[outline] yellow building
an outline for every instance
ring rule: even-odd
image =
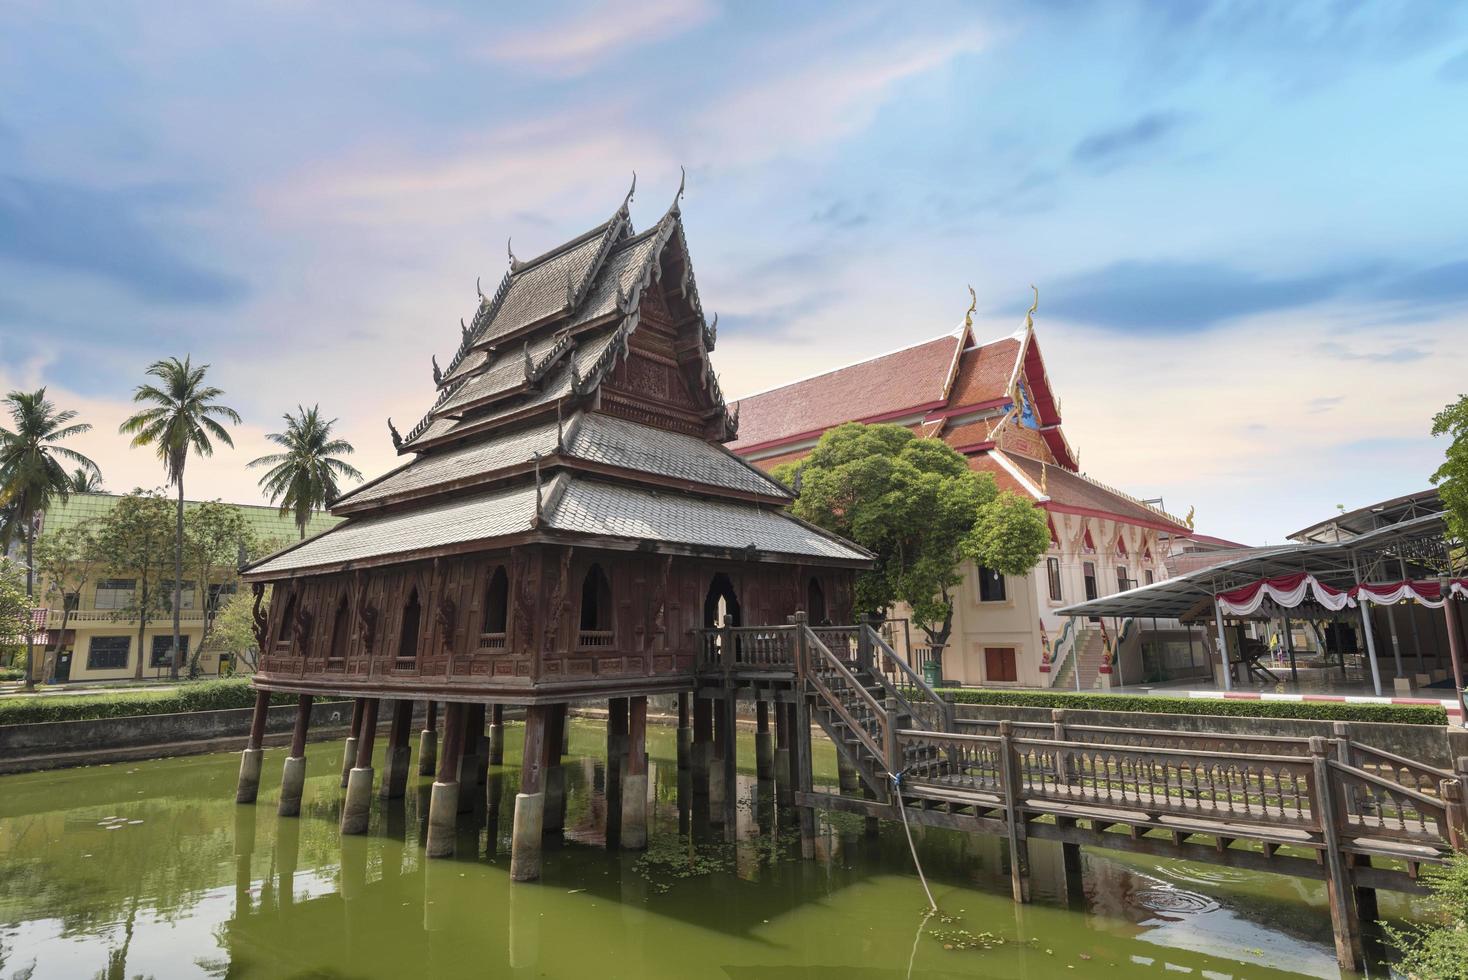
[[[56,683],[124,679],[138,677],[138,619],[128,613],[138,583],[136,576],[122,570],[99,567],[80,593],[66,596],[67,611],[45,592],[46,583],[38,581],[39,604],[49,604],[46,613],[46,647],[36,652],[52,661],[51,649],[60,637],[60,652],[54,656]],[[236,587],[223,575],[218,582],[206,583],[184,580],[180,608],[181,640],[186,660],[201,644],[207,608],[224,600]],[[122,497],[105,493],[73,493],[66,503],[53,505],[43,516],[39,538],[67,527],[102,521]],[[143,678],[166,676],[170,673],[169,654],[172,643],[172,614],[168,596],[142,633]],[[292,542],[300,535],[291,517],[282,517],[275,507],[237,504],[259,541]],[[308,537],[333,526],[339,519],[323,513],[314,515],[306,528]],[[200,659],[200,668],[207,676],[219,673],[222,668],[216,655],[207,651]],[[198,502],[185,501],[186,510]]]

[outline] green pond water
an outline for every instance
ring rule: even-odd
[[[414,777],[405,801],[375,802],[369,834],[345,839],[338,834],[340,742],[313,743],[301,817],[281,820],[274,812],[284,748],[267,750],[259,803],[235,805],[236,754],[220,754],[0,778],[0,978],[180,977],[291,978],[530,977],[764,978],[1129,977],[1271,978],[1337,976],[1322,885],[1288,878],[1102,851],[1084,852],[1084,893],[1067,896],[1059,846],[1032,843],[1034,903],[1012,904],[1000,839],[915,828],[918,851],[943,915],[929,918],[901,824],[886,824],[869,840],[859,818],[822,819],[817,860],[801,862],[793,830],[748,771],[741,780],[740,843],[731,846],[709,837],[701,819],[681,812],[672,729],[650,728],[649,750],[656,789],[650,850],[642,855],[604,849],[603,728],[578,721],[572,725],[565,834],[546,840],[543,881],[512,885],[507,874],[516,770],[491,770],[489,792],[504,804],[465,815],[456,859],[427,861],[421,850],[430,780]],[[834,751],[817,745],[817,779],[834,783]],[[1394,919],[1412,913],[1406,898],[1382,893],[1382,914]],[[505,758],[518,758],[520,728],[511,726]],[[753,760],[752,737],[745,735],[739,758]]]

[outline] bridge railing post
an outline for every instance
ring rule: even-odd
[[[1463,785],[1459,779],[1444,779],[1439,782],[1439,795],[1445,803],[1445,824],[1444,833],[1454,851],[1461,852],[1468,851],[1468,820],[1465,816]]]
[[[1005,812],[1013,900],[1019,903],[1027,903],[1029,899],[1029,867],[1027,847],[1019,806],[1021,786],[1019,757],[1013,741],[1013,722],[1007,718],[999,722],[1000,747],[998,764],[1001,793]]]
[[[1336,800],[1334,778],[1330,770],[1327,741],[1323,736],[1312,736],[1309,740],[1312,768],[1310,782],[1310,800],[1324,847],[1327,887],[1338,966],[1347,970],[1356,970],[1362,959],[1361,939],[1350,875],[1341,849],[1340,826],[1343,813]]]
[[[1350,738],[1349,727],[1345,722],[1337,721],[1332,724],[1333,737],[1336,741],[1336,759],[1343,765],[1355,767],[1356,763]],[[1339,787],[1342,791],[1342,797],[1338,802],[1347,814],[1354,814],[1357,810],[1354,787],[1346,785]]]
[[[1054,752],[1054,775],[1058,784],[1069,784],[1073,781],[1070,776],[1070,754],[1068,750],[1057,746]],[[1053,732],[1053,741],[1058,742],[1064,742],[1068,740],[1066,730],[1065,720],[1066,714],[1064,709],[1053,709],[1051,713]]]

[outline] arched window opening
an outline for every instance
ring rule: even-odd
[[[287,597],[278,625],[276,639],[276,643],[288,643],[290,639],[292,626],[296,610],[296,596],[293,591]]]
[[[727,617],[735,627],[741,624],[741,607],[731,579],[726,573],[720,572],[715,575],[711,581],[704,603],[704,626],[715,627],[724,625]]]
[[[829,625],[829,620],[823,588],[816,577],[812,577],[808,580],[806,609],[808,621],[811,625]]]
[[[421,612],[418,590],[414,587],[403,610],[397,656],[398,660],[410,660],[415,658],[417,653]]]
[[[346,658],[350,636],[350,624],[351,620],[350,607],[347,599],[344,594],[339,600],[333,620],[329,654],[329,659],[340,660]]]
[[[500,565],[496,567],[490,578],[485,594],[483,623],[481,633],[488,635],[495,635],[502,639],[507,629],[509,594],[508,578],[504,566]]]
[[[581,592],[578,645],[584,647],[611,646],[613,641],[613,603],[610,583],[600,564],[593,564],[588,570],[583,581]]]

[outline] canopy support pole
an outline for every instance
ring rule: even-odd
[[[1362,600],[1359,604],[1366,644],[1366,654],[1371,670],[1374,692],[1377,697],[1382,696],[1382,688],[1379,669],[1377,661],[1375,642],[1370,613],[1370,601]],[[1359,584],[1360,580],[1359,566],[1353,555],[1352,561],[1353,571]]]
[[[1426,673],[1420,632],[1416,614],[1414,609],[1409,607],[1407,613],[1408,619],[1411,626],[1415,657],[1417,662],[1417,673]],[[1403,579],[1408,581],[1409,577],[1407,567],[1404,559],[1399,559],[1399,568]]]
[[[1224,629],[1221,606],[1216,595],[1214,599],[1215,622],[1217,633],[1217,640],[1222,661],[1225,692],[1232,692],[1232,684],[1231,665],[1229,659],[1227,645],[1227,637]]]
[[[1292,683],[1298,685],[1298,676],[1295,653],[1292,640],[1290,617],[1286,614],[1282,618],[1283,636],[1283,641],[1290,665]]]
[[[1460,636],[1456,602],[1451,592],[1449,578],[1441,577],[1440,582],[1446,629],[1455,685],[1455,699],[1459,706],[1461,724],[1468,728],[1468,710],[1465,710],[1462,640]]]

